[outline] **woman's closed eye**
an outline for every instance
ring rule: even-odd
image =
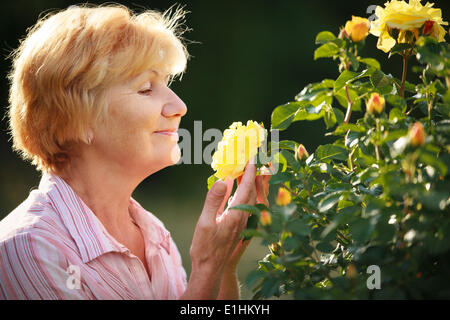
[[[151,85],[148,81],[144,86],[139,89],[138,93],[142,95],[148,95],[150,94],[152,90]]]

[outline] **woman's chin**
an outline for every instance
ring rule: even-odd
[[[170,152],[170,156],[171,164],[169,165],[173,165],[178,163],[181,157],[181,151],[178,145],[179,144],[175,144],[175,145]]]
[[[158,164],[161,168],[160,170],[166,167],[174,165],[178,163],[181,157],[181,152],[179,147],[176,143],[170,150],[161,150],[161,151],[157,157],[157,160]]]
[[[181,153],[180,149],[176,143],[171,149],[168,148],[164,150],[159,149],[159,152],[155,155],[153,154],[146,157],[144,162],[136,165],[143,168],[146,172],[146,175],[152,174],[161,170],[167,167],[177,164],[181,157]]]

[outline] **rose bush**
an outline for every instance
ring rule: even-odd
[[[370,24],[370,33],[379,37],[378,48],[389,53],[389,58],[402,60],[404,69],[399,78],[383,72],[379,61],[358,55],[365,43],[367,21],[356,16],[341,29],[338,36],[327,30],[317,34],[314,59],[331,58],[337,61],[340,74],[337,78],[309,84],[291,102],[274,108],[271,119],[271,129],[285,130],[294,122],[323,120],[328,131],[326,135],[335,137],[335,142],[317,147],[313,152],[295,140],[278,141],[278,148],[267,148],[267,157],[280,166],[269,182],[276,198],[270,205],[239,206],[259,219],[245,230],[244,236],[260,238],[269,251],[245,281],[253,290],[255,299],[286,295],[297,299],[308,298],[370,299],[375,298],[450,298],[450,199],[449,195],[450,137],[450,47],[444,40],[443,23],[440,10],[413,0],[408,3],[393,0],[375,11],[379,18]],[[373,264],[380,269],[380,289],[370,289],[367,283]],[[414,57],[416,61],[413,70],[417,75],[417,83],[406,82],[407,61]],[[279,150],[271,155],[270,150]]]

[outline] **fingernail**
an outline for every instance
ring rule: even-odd
[[[226,183],[220,180],[217,180],[213,186],[212,190],[216,195],[221,196],[225,194],[226,192],[226,187],[227,189]]]

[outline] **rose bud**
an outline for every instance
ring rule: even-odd
[[[284,188],[280,188],[278,191],[278,193],[276,201],[277,205],[281,206],[285,206],[289,204],[292,200],[290,192],[286,189]]]
[[[345,32],[350,35],[352,41],[357,42],[364,40],[367,36],[369,32],[370,26],[368,19],[355,16],[352,16],[352,20],[346,22],[345,28]]]
[[[373,115],[374,111],[379,114],[383,111],[385,105],[385,101],[384,97],[379,95],[379,94],[375,92],[373,93],[372,93],[367,103],[367,112],[368,112]]]
[[[271,224],[272,222],[271,216],[269,212],[265,210],[263,210],[262,212],[261,210],[260,221],[261,225],[266,226]]]
[[[298,161],[303,160],[309,157],[309,155],[306,149],[303,145],[304,144],[300,144],[298,148],[297,147],[295,156]]]
[[[271,243],[273,244],[269,245],[269,249],[270,249],[272,253],[278,256],[280,256],[282,253],[281,243],[279,242],[277,243]]]
[[[416,122],[413,126],[409,131],[409,135],[411,144],[414,146],[423,146],[425,143],[425,134],[423,126],[420,122]]]
[[[346,31],[345,32],[345,28],[341,28],[340,31],[339,35],[338,36],[339,39],[348,38],[348,35]]]

